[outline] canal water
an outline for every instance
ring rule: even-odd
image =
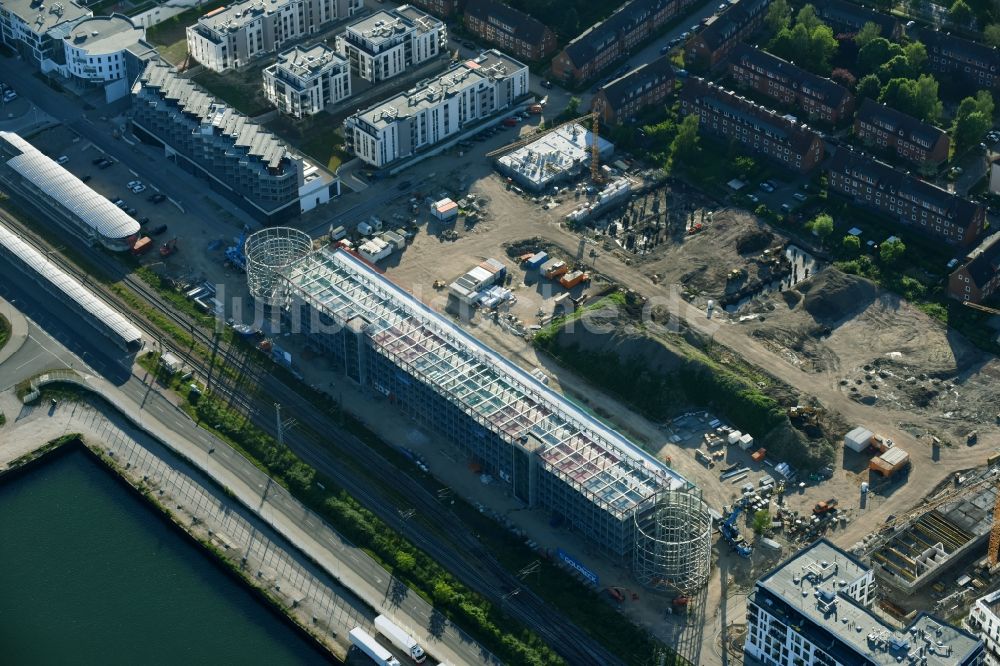
[[[11,665],[122,664],[151,666],[216,664],[265,665],[270,666],[330,663],[324,655],[238,581],[209,559],[210,555],[162,520],[151,507],[80,449],[53,458],[16,477],[0,481],[0,663]]]

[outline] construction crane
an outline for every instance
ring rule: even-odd
[[[592,112],[591,163],[591,175],[592,181],[596,184],[603,183],[603,178],[600,169],[599,123],[601,111],[604,105],[596,98]]]
[[[1000,492],[998,492],[993,511],[993,522],[990,534],[987,554],[989,567],[991,571],[995,568],[1000,560]]]
[[[979,311],[994,315],[1000,315],[1000,310],[995,309],[990,307],[968,301],[964,301],[963,304],[968,307]]]

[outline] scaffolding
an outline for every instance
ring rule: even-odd
[[[278,292],[279,282],[279,271],[298,259],[308,254],[312,248],[312,242],[309,235],[296,229],[287,227],[264,228],[247,237],[243,250],[246,261],[247,282],[250,294],[255,300],[268,306],[281,305],[281,297]]]
[[[540,471],[574,488],[577,499],[572,506],[558,507],[570,521],[583,530],[592,524],[594,533],[607,528],[590,519],[596,506],[611,520],[621,525],[622,540],[632,540],[633,513],[639,504],[665,490],[691,489],[692,485],[674,471],[483,344],[348,253],[325,248],[293,262],[282,273],[289,304],[305,304],[342,328],[354,320],[365,321],[364,334],[370,349],[450,403],[512,449],[524,450],[529,436],[540,444],[530,452]],[[631,552],[633,543],[603,544],[620,553]],[[600,535],[589,535],[600,542]]]
[[[707,581],[710,573],[710,558],[712,543],[712,518],[707,506],[696,489],[682,490],[664,490],[648,498],[635,509],[635,547],[633,553],[633,573],[640,584],[653,589],[690,594],[701,588]]]

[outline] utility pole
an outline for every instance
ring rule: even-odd
[[[287,421],[283,421],[281,415],[281,403],[275,403],[276,429],[276,436],[279,447],[285,447],[284,438],[284,433],[285,429],[294,426],[296,422],[295,419],[288,419]]]

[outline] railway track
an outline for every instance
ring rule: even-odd
[[[281,401],[284,415],[291,416],[313,433],[323,433],[323,439],[294,431],[285,435],[285,442],[303,460],[331,478],[369,510],[451,572],[455,577],[531,629],[570,664],[624,664],[572,621],[535,594],[507,570],[463,525],[460,518],[440,503],[425,487],[372,449],[319,414],[314,404],[291,387],[256,364],[253,352],[226,344],[219,336],[209,334],[138,278],[126,274],[121,281],[163,316],[189,333],[194,341],[208,349],[213,359],[220,358],[234,373],[223,373],[190,351],[180,351],[191,368],[211,382],[211,389],[248,417],[252,423],[274,437],[273,400]],[[90,280],[17,221],[4,214],[5,221],[19,229],[25,240],[69,273],[84,282],[153,339],[162,340],[166,335],[143,317],[137,317],[119,297],[103,285]],[[331,444],[372,472],[372,478],[392,479],[396,497],[381,491],[378,484],[368,483],[340,465],[329,449]],[[123,272],[118,262],[97,252],[87,257],[110,276]],[[404,516],[409,508],[417,509],[427,529]],[[413,507],[399,506],[398,495],[406,496]]]

